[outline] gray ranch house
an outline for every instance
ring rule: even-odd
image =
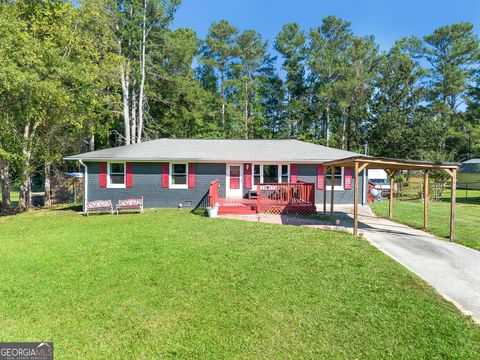
[[[258,210],[260,198],[267,203],[299,204],[303,199],[311,205],[322,204],[324,195],[329,199],[333,187],[336,204],[352,203],[353,197],[354,180],[351,168],[336,167],[334,174],[325,171],[323,162],[347,158],[359,155],[355,153],[296,140],[238,140],[216,139],[171,139],[165,138],[130,145],[90,152],[67,157],[64,159],[79,161],[84,170],[84,207],[87,202],[98,200],[110,200],[115,203],[122,199],[137,198],[143,197],[144,206],[148,208],[166,208],[208,206],[212,199],[221,205],[221,213],[244,213],[254,212]],[[361,175],[358,186],[364,196],[359,196],[359,202],[365,202],[365,191]]]

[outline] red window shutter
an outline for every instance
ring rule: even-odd
[[[318,164],[320,165],[317,165],[317,189],[320,190],[324,190],[324,175],[325,177],[324,171],[324,167],[322,164]]]
[[[292,183],[296,183],[298,180],[298,175],[297,170],[298,172],[298,168],[297,164],[291,164],[290,167],[290,182]]]
[[[133,186],[133,165],[131,162],[127,162],[126,165],[126,188],[132,188]]]
[[[251,189],[252,187],[252,164],[248,163],[247,163],[245,164],[244,165],[244,170],[245,188],[247,189]]]
[[[107,163],[102,163],[98,164],[100,165],[99,184],[99,187],[102,188],[106,188],[107,182]]]
[[[167,163],[162,163],[162,188],[168,188],[169,186],[169,164]]]
[[[344,189],[347,190],[351,190],[352,188],[352,168],[348,167],[345,167],[344,170]]]
[[[193,189],[195,188],[196,174],[196,164],[194,163],[189,163],[188,166],[188,187],[189,189]]]

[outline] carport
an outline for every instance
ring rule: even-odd
[[[384,158],[378,157],[364,156],[357,156],[325,162],[325,173],[331,169],[333,175],[336,167],[352,167],[354,178],[354,224],[353,235],[358,236],[358,201],[359,191],[358,186],[359,174],[366,169],[384,169],[390,177],[390,183],[389,206],[388,217],[391,218],[393,213],[393,199],[394,177],[397,172],[403,170],[418,170],[423,171],[424,177],[424,229],[428,230],[428,184],[429,172],[433,170],[441,170],[446,172],[451,177],[452,185],[451,191],[450,222],[450,241],[454,241],[455,214],[456,196],[456,188],[457,170],[459,166],[457,163],[437,162]],[[327,194],[326,177],[324,177],[324,184],[323,211],[326,216],[327,210]],[[330,210],[330,217],[333,218],[334,204],[334,191],[331,191]]]

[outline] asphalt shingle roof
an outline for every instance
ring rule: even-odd
[[[480,159],[476,158],[468,160],[462,163],[459,169],[460,172],[467,173],[479,174],[480,172]]]
[[[299,162],[327,161],[355,156],[360,154],[296,140],[242,140],[220,139],[172,139],[164,138],[135,144],[85,153],[64,158],[70,160],[96,161],[107,160],[165,160],[229,162],[267,161],[286,162],[294,161]]]

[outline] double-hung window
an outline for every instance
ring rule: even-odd
[[[279,178],[278,176],[279,172],[278,170],[279,166],[277,165],[263,165],[263,183],[277,183],[279,182]]]
[[[188,189],[188,163],[170,163],[170,188],[175,189]]]
[[[253,184],[255,185],[259,183],[289,183],[289,164],[253,164]]]
[[[289,166],[287,165],[281,165],[281,182],[284,183],[288,183],[289,181]]]
[[[253,180],[254,180],[253,184],[255,185],[261,183],[261,165],[257,164],[255,164],[254,167],[254,173]]]
[[[107,176],[108,181],[107,184],[109,188],[124,188],[125,186],[125,163],[121,162],[110,162],[109,164],[108,162],[107,173],[108,171]]]
[[[343,180],[344,179],[343,174],[343,167],[337,167],[336,166],[335,171],[333,178],[334,189],[337,190],[343,190],[344,185]],[[326,174],[327,178],[326,177],[327,188],[331,188],[332,182],[332,173],[331,169],[329,169]]]

